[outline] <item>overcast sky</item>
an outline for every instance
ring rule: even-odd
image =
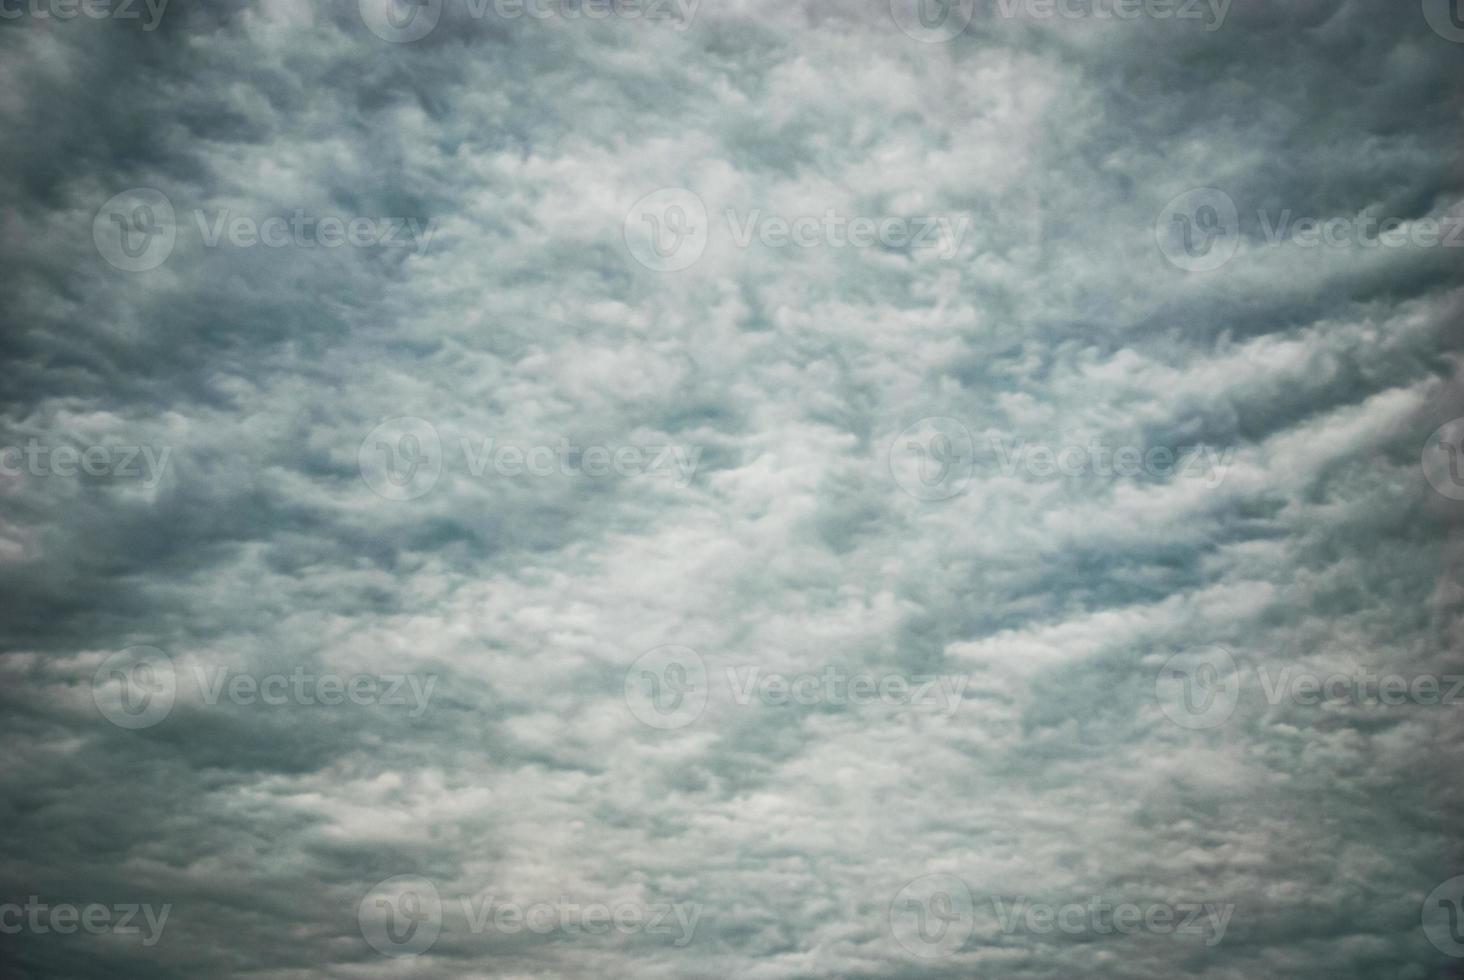
[[[1435,978],[1464,976],[1464,384],[1464,15],[1458,0],[651,0],[588,15],[560,0],[0,0],[4,286],[0,290],[0,956],[17,978],[1042,978]]]

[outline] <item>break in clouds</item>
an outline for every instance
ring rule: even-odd
[[[21,978],[992,978],[1444,978],[1464,972],[1464,585],[1464,7],[1441,0],[0,0],[0,230],[5,272],[0,331],[0,973]]]

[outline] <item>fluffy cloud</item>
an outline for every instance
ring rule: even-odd
[[[1195,5],[1221,19],[1067,16],[1096,5],[975,2],[962,32],[935,44],[905,3],[668,3],[681,19],[506,15],[471,0],[447,0],[431,33],[395,44],[380,0],[219,0],[164,8],[159,20],[39,16],[58,4],[25,5],[0,28],[6,288],[1,337],[0,724],[12,753],[0,766],[0,903],[169,907],[158,943],[113,930],[7,932],[9,971],[20,977],[1050,977],[1431,977],[1452,966],[1425,898],[1464,867],[1456,832],[1464,705],[1267,696],[1282,673],[1461,675],[1460,503],[1429,482],[1430,433],[1464,413],[1459,337],[1464,277],[1446,232],[1464,216],[1458,144],[1464,51],[1417,8],[1367,0]],[[1228,908],[1223,935],[1138,929],[1003,927],[1012,900],[1058,909],[1095,902]],[[1217,647],[1233,658],[1230,714],[1213,728],[1176,723],[1162,680],[1174,654]],[[1236,211],[1179,214],[1234,255],[1208,272],[1165,250],[1171,201],[1213,187]],[[416,913],[380,883],[404,874],[430,882],[443,909],[429,949],[373,934],[377,897],[399,938]],[[158,191],[177,224],[171,249],[149,269],[109,238],[165,220]],[[546,932],[472,917],[489,900],[554,917]],[[910,690],[933,678],[961,684],[955,711],[935,709]],[[655,236],[701,252],[674,272],[656,269]],[[1348,240],[1308,245],[1305,219],[1347,219]],[[901,918],[912,908],[964,942],[932,941]],[[695,911],[689,943],[648,924]],[[600,934],[583,928],[586,907],[626,917]],[[645,215],[636,203],[670,187],[672,205]],[[802,220],[806,244],[763,233]]]

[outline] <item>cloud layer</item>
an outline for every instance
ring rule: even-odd
[[[1464,53],[1442,6],[1355,0],[1152,5],[981,2],[938,6],[703,0],[590,18],[578,6],[335,0],[215,0],[64,19],[44,2],[0,23],[6,272],[0,401],[0,727],[0,903],[169,907],[155,943],[111,927],[65,933],[0,913],[9,974],[21,977],[753,977],[1427,978],[1460,975],[1436,888],[1464,871],[1458,833],[1464,704],[1445,679],[1464,673],[1461,440],[1461,351]],[[1115,926],[1100,904],[1204,910],[1194,930]],[[1443,683],[1385,704],[1373,675]],[[1289,684],[1347,677],[1317,700]],[[1008,912],[1047,907],[1071,929]]]

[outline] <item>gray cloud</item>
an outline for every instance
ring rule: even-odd
[[[1461,415],[1461,253],[1443,244],[1319,246],[1266,235],[1278,216],[1447,222],[1463,215],[1457,135],[1464,53],[1411,4],[1233,1],[1223,22],[1018,15],[981,0],[958,36],[932,45],[901,31],[889,4],[699,3],[689,23],[500,15],[451,0],[425,38],[393,44],[372,33],[356,1],[171,3],[152,32],[122,18],[0,21],[4,258],[0,409],[0,725],[11,752],[0,773],[0,905],[169,907],[160,936],[23,926],[0,937],[14,977],[1119,977],[1454,976],[1429,893],[1464,869],[1458,834],[1461,705],[1267,702],[1260,670],[1461,675],[1460,503],[1429,483],[1430,433]],[[725,678],[750,665],[777,675],[959,676],[967,686],[954,713],[889,699],[738,703]],[[1232,907],[1223,936],[1001,927],[1013,901]],[[892,243],[738,244],[727,214],[785,219],[968,219],[951,249]],[[195,671],[247,676],[435,679],[423,711],[385,698],[204,696]],[[1160,678],[1172,655],[1215,645],[1238,663],[1234,711],[1215,729],[1175,723]],[[1222,190],[1237,207],[1223,266],[1191,273],[1162,248],[1166,205],[1196,187]],[[371,908],[412,919],[385,881],[406,874],[431,881],[443,908],[435,941],[411,960],[382,955]],[[105,236],[161,217],[106,204],[133,188],[154,188],[174,210],[176,241],[153,269],[132,272]],[[587,932],[579,916],[592,907],[697,910],[689,943],[641,925]],[[320,243],[324,218],[434,227],[424,247]],[[279,247],[208,237],[222,215],[285,227],[298,212],[309,230]],[[960,882],[941,946],[911,926],[927,881]],[[594,461],[589,448],[683,447],[686,473]],[[469,448],[491,439],[556,461],[540,473],[476,468]],[[1205,474],[1110,466],[1117,449],[1224,460]],[[471,921],[487,898],[556,916],[547,931]],[[95,473],[23,457],[30,445],[106,450]],[[667,646],[696,651],[687,674],[640,672],[643,654]],[[1076,470],[1004,464],[996,446],[1046,447]],[[117,446],[168,452],[153,481],[118,466]],[[657,271],[655,246],[694,226],[679,271]],[[116,656],[142,646],[164,651],[151,674]],[[632,211],[665,187],[689,210]],[[699,710],[660,716],[679,689]]]

